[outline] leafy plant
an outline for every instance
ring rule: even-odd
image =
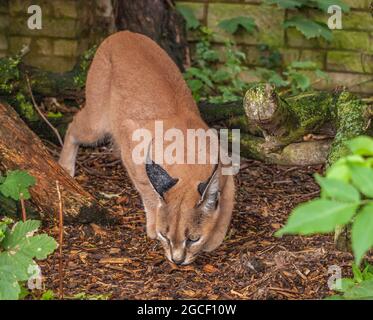
[[[373,138],[366,136],[360,136],[348,142],[347,144],[352,154],[337,160],[326,172],[325,178],[316,174],[315,178],[321,188],[320,198],[302,204],[293,210],[285,226],[276,233],[277,237],[286,234],[294,234],[307,235],[332,232],[338,226],[352,224],[351,233],[352,248],[357,266],[359,266],[366,252],[373,247]],[[373,279],[360,282],[358,287],[344,287],[346,296],[352,297],[364,292],[373,298]]]
[[[296,16],[289,19],[284,22],[284,28],[294,27],[304,35],[308,39],[314,38],[321,37],[328,41],[332,41],[333,37],[331,30],[324,24],[317,22],[311,20],[307,18],[299,16]]]
[[[302,70],[307,69],[311,70],[317,67],[314,62],[310,61],[293,61],[285,70],[280,73],[274,70],[269,69],[260,67],[256,67],[256,74],[262,79],[280,88],[290,87],[291,92],[294,94],[308,90],[312,86],[311,79],[307,75],[302,72]],[[319,78],[323,78],[327,79],[327,74],[317,68],[315,72]]]
[[[184,76],[193,94],[194,98],[198,101],[205,99],[211,102],[222,103],[241,99],[246,83],[239,78],[240,73],[247,69],[243,64],[246,58],[245,54],[237,49],[235,45],[232,41],[226,41],[224,49],[224,57],[220,58],[217,50],[212,48],[211,40],[213,33],[211,29],[202,26],[199,30],[201,35],[201,39],[196,45],[195,57],[193,66],[187,69]]]
[[[14,224],[12,228],[8,226],[12,224],[12,220],[5,218],[0,221],[0,300],[13,300],[18,299],[21,292],[20,282],[28,280],[32,274],[32,270],[37,266],[34,259],[40,260],[44,259],[57,248],[57,242],[52,238],[45,234],[38,235],[34,235],[41,223],[35,220],[29,220],[25,222],[18,222]]]
[[[310,9],[315,9],[327,12],[329,7],[333,5],[339,5],[344,12],[348,12],[350,10],[349,6],[340,0],[271,0],[265,0],[265,3],[270,5],[274,4],[281,8],[295,11],[297,15],[291,17],[284,22],[284,27],[287,28],[294,27],[304,35],[308,39],[321,37],[327,41],[331,41],[333,37],[332,33],[325,23],[316,22],[311,19],[304,14],[299,16],[299,13],[305,12]]]
[[[231,34],[235,34],[241,30],[241,31],[249,33],[253,33],[255,29],[256,25],[254,20],[252,17],[242,16],[238,16],[240,17],[235,17],[230,19],[222,20],[218,25],[220,28],[227,32]]]
[[[200,26],[200,23],[197,18],[196,18],[192,9],[188,7],[181,5],[177,4],[176,7],[180,14],[182,15],[186,22],[186,26],[187,30],[191,30],[196,29]]]
[[[355,264],[352,266],[353,278],[344,278],[337,280],[332,289],[341,293],[340,295],[334,295],[326,298],[326,300],[343,300],[366,299],[373,300],[373,266],[367,263],[362,272]]]
[[[278,237],[284,234],[299,234],[306,235],[318,233],[325,233],[332,232],[336,226],[352,223],[352,247],[356,264],[359,265],[364,255],[373,245],[373,139],[366,136],[360,136],[347,143],[347,144],[353,154],[340,159],[327,170],[325,178],[318,175],[314,176],[321,188],[321,197],[301,205],[294,209],[285,226],[277,232]]]
[[[26,171],[15,170],[7,173],[6,177],[0,176],[0,192],[6,197],[12,198],[14,200],[20,200],[20,196],[22,193],[23,199],[30,199],[29,189],[28,189],[35,184],[35,178],[29,175]]]

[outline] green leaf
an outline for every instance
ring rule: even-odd
[[[8,173],[6,178],[0,186],[0,191],[5,197],[10,197],[15,200],[20,200],[20,194],[22,193],[24,199],[29,199],[30,195],[28,189],[31,185],[32,187],[35,183],[35,178],[31,176],[25,171],[16,170]]]
[[[330,29],[324,24],[322,24],[300,16],[296,16],[284,22],[284,26],[285,28],[294,27],[299,31],[308,39],[320,37],[323,37],[325,40],[330,41],[332,40],[332,33]]]
[[[54,300],[55,296],[53,291],[51,290],[47,290],[47,291],[43,293],[40,299],[41,300]]]
[[[190,79],[192,80],[187,80],[187,81],[189,87],[192,91],[193,92],[199,91],[203,86],[203,82],[197,79]]]
[[[349,289],[345,292],[344,297],[346,299],[367,299],[372,300],[373,298],[373,280],[365,280],[367,281],[362,281],[362,282]]]
[[[295,82],[297,88],[302,90],[303,91],[307,90],[311,85],[311,82],[309,77],[302,73],[291,70],[288,72],[283,73],[288,76],[293,82]]]
[[[176,6],[176,7],[185,20],[186,22],[186,26],[188,30],[193,29],[197,29],[200,25],[200,23],[196,17],[192,9],[188,7],[179,5]]]
[[[282,8],[287,9],[293,9],[302,7],[308,0],[265,0],[265,3],[271,5],[271,4],[275,4]]]
[[[338,161],[342,159],[340,159],[335,163],[331,166],[331,167],[327,169],[326,173],[326,177],[329,178],[337,180],[343,181],[346,183],[350,181],[350,180],[351,175],[350,168],[345,162],[346,161]]]
[[[57,242],[51,237],[46,234],[40,234],[42,235],[37,235],[29,238],[25,238],[19,242],[19,253],[31,258],[36,258],[40,260],[44,259],[57,248]]]
[[[235,34],[240,28],[244,29],[246,32],[251,33],[255,30],[256,25],[254,19],[250,17],[242,16],[224,20],[219,23],[218,26],[219,27],[225,31],[231,34]]]
[[[345,182],[336,179],[330,178],[325,178],[320,176],[316,174],[315,178],[319,185],[321,186],[323,194],[332,199],[333,200],[344,202],[360,202],[360,195],[357,189]]]
[[[358,283],[362,282],[364,280],[362,275],[362,271],[361,273],[359,266],[355,264],[352,264],[352,268],[353,276],[354,276],[353,280]]]
[[[371,137],[365,136],[360,136],[351,140],[346,143],[350,150],[355,154],[365,156],[373,156],[373,140]]]
[[[329,200],[322,199],[318,199],[310,202],[299,205],[296,209],[294,209],[289,218],[286,225],[276,233],[276,236],[280,236],[284,234],[295,234],[308,235],[318,233],[325,233],[332,232],[337,225],[346,225],[354,215],[359,204],[351,203],[341,203]]]
[[[343,296],[339,295],[334,295],[327,297],[322,300],[345,300],[345,298]]]
[[[202,71],[201,69],[193,67],[190,67],[187,71],[188,74],[193,76],[199,79],[204,82],[204,83],[210,87],[213,87],[213,83],[212,82],[209,78],[207,74]]]
[[[1,273],[1,270],[0,273],[0,300],[18,300],[19,295],[21,291],[19,284],[16,278],[11,273],[7,274]]]
[[[63,117],[63,114],[60,112],[55,113],[53,112],[48,112],[47,117],[53,119],[59,119]]]
[[[350,10],[350,7],[342,1],[340,0],[312,0],[318,8],[326,12],[328,12],[328,8],[333,5],[337,5],[337,6],[341,7],[342,11],[347,12],[351,11]]]
[[[325,72],[319,69],[318,68],[315,72],[316,76],[319,78],[327,80],[330,80],[330,76]]]
[[[7,232],[6,237],[3,242],[2,245],[6,250],[9,250],[19,245],[20,241],[26,237],[32,236],[35,231],[40,227],[40,221],[34,220],[28,220],[24,222],[21,221],[17,223],[13,226],[12,230]]]
[[[289,85],[289,82],[283,79],[279,74],[275,73],[268,79],[268,82],[276,86],[277,87],[285,87]]]
[[[354,254],[356,264],[359,265],[364,255],[373,245],[373,204],[368,204],[362,208],[360,212],[356,216],[352,226],[352,232],[351,236],[352,240],[352,247]]]
[[[29,296],[30,295],[30,291],[29,289],[25,287],[25,283],[19,283],[20,288],[20,292],[18,298],[18,300],[22,300]]]
[[[373,198],[373,169],[361,166],[351,165],[350,168],[352,174],[351,177],[353,184],[359,189],[361,193],[368,197]]]
[[[344,292],[345,292],[355,285],[355,283],[353,279],[347,278],[342,278],[341,281],[341,287],[339,291]]]

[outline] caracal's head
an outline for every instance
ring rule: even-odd
[[[166,257],[172,262],[179,265],[187,265],[194,261],[200,252],[213,250],[220,245],[224,238],[230,221],[233,204],[233,197],[234,189],[232,176],[222,176],[220,165],[199,167],[191,165],[187,166],[183,165],[177,170],[173,170],[171,175],[163,168],[152,161],[146,165],[147,174],[151,183],[159,197],[159,204],[156,219],[156,233],[165,251]],[[223,195],[228,192],[228,197]]]

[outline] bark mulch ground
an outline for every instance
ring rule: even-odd
[[[161,248],[157,241],[146,239],[145,217],[139,195],[133,187],[119,161],[112,156],[106,146],[96,149],[82,149],[79,154],[79,163],[76,179],[92,193],[100,197],[105,205],[113,208],[119,218],[115,222],[99,217],[87,217],[85,223],[65,226],[64,263],[64,287],[65,297],[77,294],[98,295],[114,299],[321,299],[333,293],[328,288],[327,282],[329,277],[328,268],[334,265],[339,265],[346,276],[352,260],[351,254],[337,251],[334,247],[332,235],[307,237],[288,236],[275,238],[273,233],[283,225],[293,207],[318,195],[319,190],[313,179],[313,173],[322,171],[322,167],[282,167],[249,160],[243,163],[241,171],[236,177],[237,193],[232,223],[226,240],[215,252],[203,254],[191,266],[177,267],[166,261]],[[41,262],[46,287],[58,292],[58,253]],[[57,234],[57,228],[49,225],[48,232]]]

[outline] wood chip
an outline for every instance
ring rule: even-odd
[[[114,258],[112,257],[106,257],[108,258],[103,258],[99,260],[99,263],[102,264],[130,264],[132,263],[132,259],[125,257]]]

